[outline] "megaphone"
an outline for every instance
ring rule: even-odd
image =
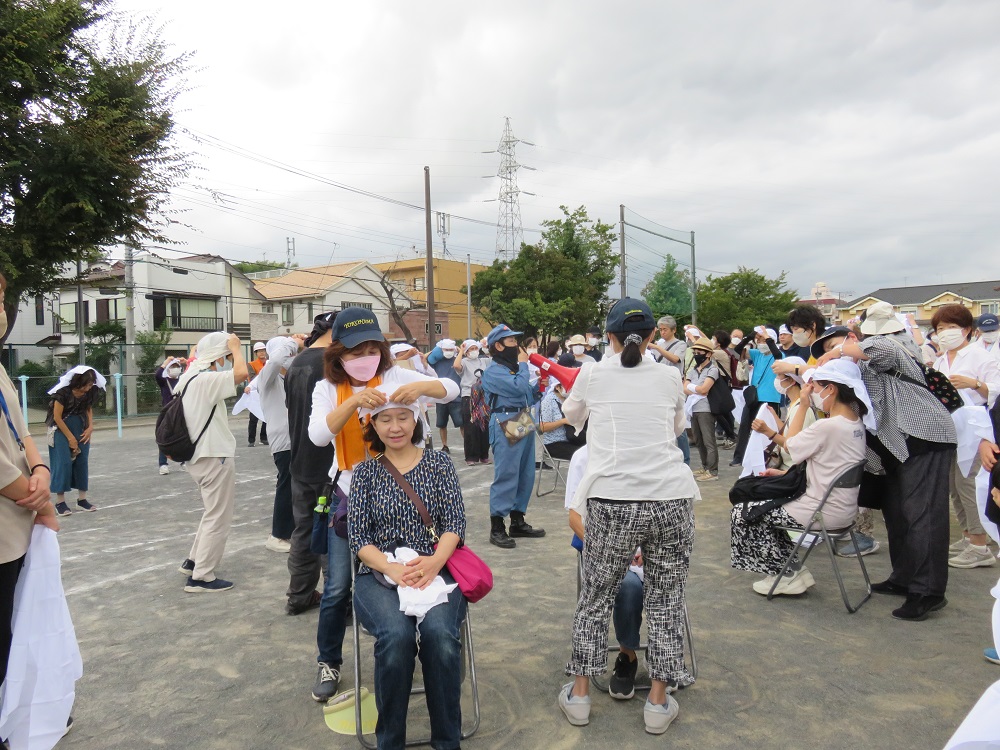
[[[537,367],[544,372],[557,379],[564,387],[567,391],[571,390],[580,372],[580,368],[570,368],[561,366],[542,356],[536,353],[529,354],[529,362]]]

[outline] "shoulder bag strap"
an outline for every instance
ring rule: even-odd
[[[424,503],[410,484],[392,463],[386,458],[384,454],[380,454],[376,459],[389,473],[404,492],[417,510],[426,528],[436,544],[438,540],[438,536],[435,530],[433,522],[427,509]]]
[[[15,440],[19,447],[20,451],[25,451],[24,444],[13,423],[5,397],[3,395],[2,391],[0,391],[0,405],[9,428]]]
[[[192,445],[197,445],[210,425],[217,408],[217,404],[213,405],[213,406],[209,416],[203,428],[198,435],[192,442]],[[178,398],[182,399],[192,381],[197,378],[201,373],[199,372],[194,375],[188,382],[180,394],[175,394]]]

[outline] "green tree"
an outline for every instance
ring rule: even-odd
[[[137,332],[135,338],[138,349],[136,360],[139,373],[149,374],[154,372],[164,358],[166,348],[172,337],[172,329],[168,320],[164,320],[159,329],[155,331],[145,331]]]
[[[111,364],[118,362],[120,354],[120,345],[125,342],[125,327],[120,321],[107,321],[92,324],[85,329],[86,349],[86,359],[88,364],[105,376],[109,374]]]
[[[240,261],[233,264],[233,267],[245,274],[255,272],[284,269],[286,267],[285,263],[276,261],[269,261],[263,259],[256,261]],[[292,264],[292,267],[297,267],[297,264]]]
[[[498,261],[475,277],[472,288],[472,300],[486,320],[492,323],[504,322],[545,342],[549,335],[567,332],[582,333],[584,329],[600,321],[608,306],[607,291],[614,277],[619,257],[612,250],[615,239],[614,226],[590,219],[583,206],[572,211],[561,205],[562,219],[544,221],[541,240],[535,245],[523,244],[517,257],[508,263]]]
[[[698,286],[697,311],[699,328],[706,333],[716,328],[740,328],[746,332],[757,325],[774,323],[783,319],[794,305],[796,298],[795,292],[786,287],[786,273],[782,272],[777,278],[764,277],[758,270],[740,266],[736,272],[718,277],[710,277]]]
[[[689,321],[691,312],[690,295],[690,271],[680,268],[675,258],[668,254],[665,259],[663,268],[657,272],[642,290],[642,295],[656,317],[671,315],[681,323]]]
[[[183,88],[189,55],[171,56],[157,29],[149,21],[124,22],[106,12],[107,0],[17,0],[0,4],[0,142],[0,264],[9,281],[5,305],[12,326],[22,297],[50,292],[60,285],[68,264],[99,258],[102,248],[117,244],[168,243],[164,230],[171,220],[167,202],[169,189],[183,180],[190,169],[189,156],[175,146],[172,108]]]

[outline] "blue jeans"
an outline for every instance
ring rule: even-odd
[[[623,579],[614,604],[613,613],[613,619],[616,639],[620,646],[632,650],[638,649],[640,642],[640,628],[642,623],[643,601],[643,583],[635,572],[629,570]]]
[[[490,516],[507,517],[512,510],[526,513],[529,500],[532,494],[535,478],[535,440],[533,435],[524,438],[512,446],[507,439],[499,423],[500,415],[494,413],[490,419],[489,434],[494,456],[494,479],[490,489]],[[507,413],[502,415],[503,420],[514,417],[517,413]]]
[[[690,457],[691,453],[690,446],[690,441],[685,429],[677,438],[676,442],[681,451],[682,451],[684,463],[690,466]]]
[[[158,465],[162,467],[168,465],[168,460],[165,454],[164,455],[161,450],[158,454]]]
[[[74,460],[67,439],[58,428],[54,433],[53,446],[49,448],[49,453],[51,472],[50,489],[53,494],[63,494],[72,488],[85,492],[89,489],[89,457],[90,443],[80,442],[86,421],[83,416],[74,414],[63,417],[67,427],[77,440],[80,452]]]
[[[317,641],[319,655],[317,661],[339,668],[343,661],[342,651],[346,627],[346,621],[351,591],[351,566],[352,562],[348,540],[336,535],[332,526],[328,531],[328,543],[327,566],[318,620]]]
[[[419,628],[420,643],[418,648],[416,618],[401,613],[397,591],[383,587],[368,573],[356,577],[354,599],[355,615],[362,626],[375,637],[374,654],[375,661],[374,684],[378,717],[376,733],[378,750],[404,750],[406,738],[406,724],[415,660],[418,654],[421,662],[431,729],[431,746],[437,750],[449,750],[460,747],[461,729],[461,667],[460,628],[466,614],[467,602],[458,587],[452,591],[447,602],[431,608]],[[444,568],[440,573],[448,584],[455,581]]]

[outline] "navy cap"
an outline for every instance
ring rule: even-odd
[[[980,331],[987,332],[991,332],[1000,329],[1000,319],[995,313],[984,313],[977,318],[977,327]]]
[[[812,344],[810,350],[812,357],[818,359],[824,355],[824,349],[823,342],[828,339],[835,336],[845,336],[852,332],[847,327],[841,326],[833,326],[826,329]]]
[[[373,311],[354,306],[344,308],[335,318],[332,329],[332,338],[349,350],[360,344],[369,341],[381,342],[385,340]]]
[[[487,344],[491,346],[502,339],[510,336],[519,337],[524,333],[522,332],[513,331],[507,324],[499,324],[490,331],[487,337]]]
[[[563,367],[570,368],[580,368],[582,365],[572,353],[565,353],[557,359],[557,364]]]
[[[644,301],[632,298],[623,298],[614,304],[608,314],[605,327],[607,331],[615,334],[636,331],[649,331],[656,327],[655,320],[649,307]]]
[[[313,328],[310,334],[304,342],[304,346],[308,348],[311,345],[324,334],[332,328],[336,313],[332,312],[325,312],[314,317]]]

